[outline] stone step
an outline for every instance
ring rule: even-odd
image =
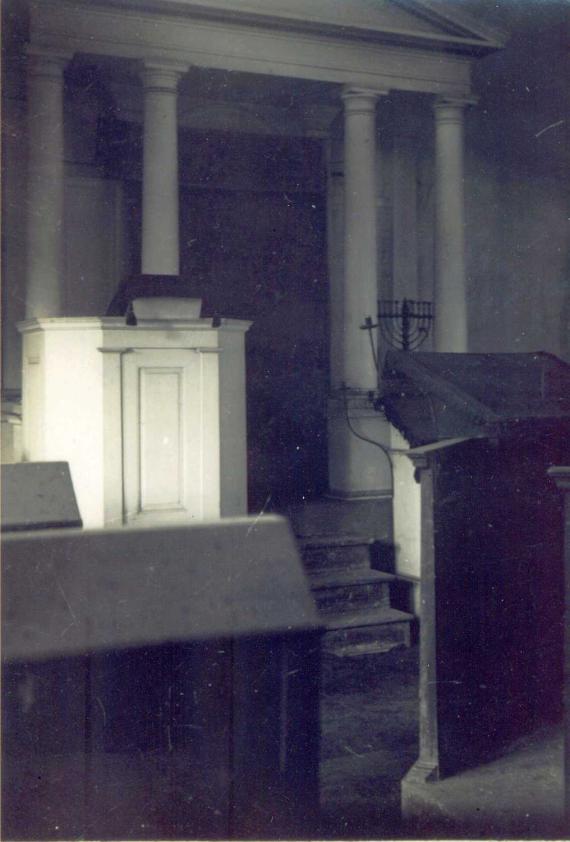
[[[290,506],[282,512],[290,519],[295,534],[301,536],[317,536],[325,534],[346,535],[365,535],[380,541],[390,541],[392,536],[392,501],[390,496],[383,499],[362,499],[342,500],[322,497]]]
[[[323,651],[332,654],[353,656],[386,652],[398,646],[410,646],[410,627],[413,616],[405,612],[392,608],[390,588],[396,577],[390,573],[371,568],[371,554],[375,552],[378,542],[361,534],[327,533],[298,537],[299,546],[314,598],[326,630],[323,637]]]
[[[398,646],[410,646],[410,625],[414,616],[398,610],[384,607],[351,612],[343,612],[336,614],[322,615],[326,629],[323,639],[323,651],[340,656],[352,656],[386,652]]]
[[[343,570],[330,570],[310,575],[311,589],[319,610],[323,614],[355,611],[361,609],[390,607],[390,584],[396,578],[390,574],[372,570],[345,569]]]
[[[354,535],[317,535],[298,539],[299,546],[305,568],[310,575],[329,570],[360,570],[364,571],[370,569],[370,548],[374,540]]]

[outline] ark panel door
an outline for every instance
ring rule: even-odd
[[[159,522],[195,519],[216,515],[215,500],[219,501],[219,436],[214,435],[218,424],[217,360],[196,350],[136,349],[123,356],[123,401],[124,509],[126,522]]]

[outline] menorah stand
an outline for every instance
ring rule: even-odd
[[[366,317],[365,322],[361,327],[369,332],[372,340],[371,330],[378,328],[382,337],[388,345],[396,350],[410,351],[418,349],[426,340],[430,332],[434,317],[432,301],[417,301],[405,298],[401,300],[379,300],[378,305],[378,321],[375,325],[370,317]]]

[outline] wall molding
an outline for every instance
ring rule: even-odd
[[[470,57],[441,52],[446,45],[442,43],[439,51],[343,38],[339,35],[304,32],[290,33],[274,28],[247,25],[234,19],[215,21],[195,17],[169,16],[138,10],[133,12],[88,4],[77,5],[62,0],[57,4],[57,15],[51,2],[33,6],[31,31],[34,45],[55,48],[63,46],[78,53],[107,55],[136,60],[170,60],[210,68],[362,86],[382,90],[396,89],[464,96],[470,93]]]

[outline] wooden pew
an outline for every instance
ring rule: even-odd
[[[10,536],[5,539],[2,580],[3,634],[3,839],[171,839],[294,838],[310,832],[318,809],[318,721],[320,628],[288,522],[274,516],[257,520],[239,519],[179,528],[90,531],[69,530]]]
[[[27,462],[3,465],[1,473],[1,531],[8,532],[60,528],[77,528],[83,526],[72,483],[68,462]]]

